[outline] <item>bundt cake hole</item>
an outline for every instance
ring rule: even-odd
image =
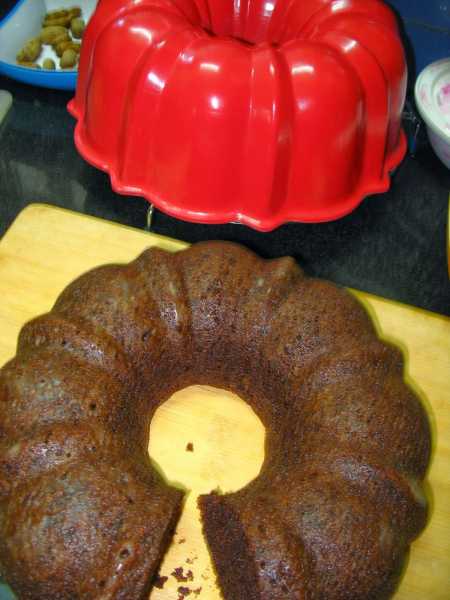
[[[225,493],[237,491],[257,477],[261,469],[264,457],[265,429],[261,421],[249,404],[230,391],[208,386],[191,386],[176,392],[155,411],[150,427],[149,455],[155,467],[171,485],[191,491],[193,496],[219,489]],[[187,443],[195,445],[196,452],[185,452]],[[194,440],[192,432],[197,432]],[[251,431],[252,444],[249,443]]]

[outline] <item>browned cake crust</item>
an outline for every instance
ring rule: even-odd
[[[175,255],[152,248],[128,265],[107,265],[83,275],[63,292],[51,312],[28,323],[21,331],[16,357],[0,371],[0,570],[20,598],[64,600],[132,600],[146,598],[177,522],[183,494],[165,484],[152,467],[147,454],[149,425],[156,408],[178,389],[197,382],[232,390],[250,403],[266,427],[266,458],[259,477],[235,494],[202,496],[199,501],[206,535],[225,600],[362,600],[387,598],[395,587],[407,548],[425,524],[427,508],[421,485],[430,458],[429,424],[420,402],[403,382],[403,362],[399,351],[380,342],[366,313],[351,295],[326,282],[307,278],[291,258],[265,261],[240,246],[221,242],[199,243]]]

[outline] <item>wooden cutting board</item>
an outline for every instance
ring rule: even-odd
[[[195,501],[198,494],[219,487],[224,491],[237,490],[257,474],[263,458],[264,431],[256,416],[244,402],[231,394],[212,388],[196,386],[179,392],[160,408],[152,423],[150,454],[171,482],[181,484],[191,490],[174,540],[161,568],[161,575],[169,577],[163,588],[153,590],[151,600],[176,600],[183,597],[178,588],[187,588],[189,599],[218,600],[220,596],[200,529]],[[22,212],[0,243],[0,365],[14,355],[17,336],[20,328],[27,320],[50,309],[58,293],[79,274],[102,263],[129,261],[145,248],[154,245],[173,251],[183,248],[185,243],[44,205],[31,205]],[[434,454],[429,476],[432,492],[432,515],[427,529],[412,548],[408,569],[396,595],[395,600],[450,600],[450,322],[447,318],[355,291],[368,308],[383,337],[397,343],[405,352],[407,377],[422,398],[429,412],[434,434]],[[194,451],[186,450],[191,442]]]

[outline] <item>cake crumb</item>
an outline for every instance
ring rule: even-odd
[[[185,538],[181,538],[178,542],[178,544],[182,544],[186,542],[186,539]]]
[[[194,595],[199,596],[202,590],[202,587],[200,587],[193,590]]]
[[[192,442],[189,442],[186,446],[186,451],[189,452],[194,452],[194,446]]]
[[[195,556],[191,558],[187,558],[185,562],[190,565],[192,565],[198,558],[198,556]]]
[[[179,594],[179,596],[178,600],[182,600],[186,597],[190,595],[192,591],[190,588],[182,586],[179,586],[177,590]]]
[[[164,586],[168,579],[168,577],[166,576],[161,576],[158,574],[155,579],[154,584],[155,587],[159,589],[163,589]]]
[[[186,575],[185,576],[183,567],[178,567],[174,569],[174,571],[170,574],[179,582],[184,582],[191,581],[193,580],[193,576],[192,571],[188,571]]]

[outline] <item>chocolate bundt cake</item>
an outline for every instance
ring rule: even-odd
[[[238,245],[210,241],[173,254],[152,247],[130,264],[102,266],[82,276],[64,290],[51,312],[26,324],[19,335],[17,355],[0,371],[0,571],[21,599],[146,600],[181,510],[182,492],[167,485],[152,467],[147,452],[150,421],[157,407],[176,390],[195,383],[230,389],[249,402],[266,427],[266,457],[259,476],[242,490],[222,496],[214,493],[199,498],[205,533],[225,600],[360,600],[388,598],[394,589],[409,545],[425,525],[427,510],[421,483],[431,454],[428,419],[418,399],[403,382],[401,352],[378,340],[369,317],[353,296],[325,281],[307,278],[291,258],[266,261]]]

